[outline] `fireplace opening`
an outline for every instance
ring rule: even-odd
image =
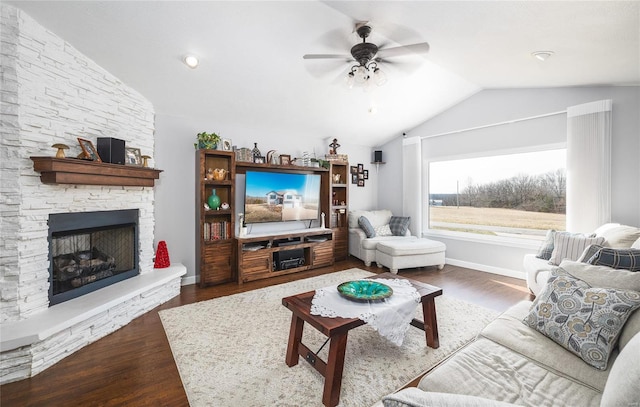
[[[50,281],[49,296],[50,306],[75,298],[139,274],[138,265],[138,209],[127,210],[54,214],[49,215],[49,239]]]

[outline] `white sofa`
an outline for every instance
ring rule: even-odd
[[[605,370],[599,370],[586,363],[583,359],[522,322],[529,313],[532,302],[524,301],[512,307],[483,329],[476,340],[467,345],[422,378],[417,387],[410,387],[382,398],[382,404],[386,407],[468,406],[573,406],[630,407],[637,406],[640,399],[640,310],[631,313],[620,333]],[[568,261],[563,261],[560,266],[568,273],[594,287],[617,288],[640,291],[640,273]]]
[[[402,241],[415,240],[418,238],[412,235],[408,229],[406,236],[377,236],[370,238],[367,237],[363,230],[359,227],[358,220],[361,216],[365,216],[374,228],[387,225],[393,215],[390,210],[375,210],[369,211],[359,210],[349,211],[349,254],[362,260],[366,266],[371,266],[372,262],[376,262],[376,247],[379,242],[390,241]]]
[[[596,229],[592,235],[605,239],[601,246],[619,249],[624,249],[633,248],[640,249],[640,228],[614,223],[608,223]],[[545,285],[552,267],[558,264],[552,264],[549,260],[537,257],[538,254],[526,254],[523,259],[523,265],[526,275],[527,286],[534,295],[538,295]],[[578,260],[578,256],[573,258],[567,258],[570,260]],[[562,259],[563,255],[559,252],[558,258]]]

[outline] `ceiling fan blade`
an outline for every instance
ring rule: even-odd
[[[353,58],[349,55],[341,54],[305,54],[304,56],[303,54],[303,59],[341,59],[348,60]]]
[[[379,49],[379,50],[376,56],[380,58],[386,58],[406,55],[415,54],[420,54],[427,53],[430,48],[429,44],[426,42],[422,42],[424,43],[419,43],[396,47],[383,49]]]

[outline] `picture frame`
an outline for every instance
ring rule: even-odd
[[[351,183],[353,184],[357,184],[358,182],[358,174],[351,174]]]
[[[223,152],[224,151],[232,151],[232,140],[227,138],[223,138],[221,144]]]
[[[363,170],[363,178],[366,180],[370,179],[369,178],[369,170]]]
[[[263,156],[254,156],[254,158],[253,162],[256,163],[264,164],[265,162],[265,157]]]
[[[141,152],[139,148],[127,147],[125,147],[125,165],[139,166],[143,165],[142,164]]]
[[[362,173],[364,170],[363,164],[359,163],[358,165],[357,163],[357,171],[358,173]]]
[[[364,179],[359,179],[357,183],[358,188],[359,187],[363,187],[365,186],[365,182]]]
[[[77,139],[81,148],[85,158],[93,161],[102,162],[102,161],[96,149],[91,141],[83,138],[78,137]]]
[[[350,173],[353,174],[357,174],[358,170],[358,167],[356,166],[350,166]]]
[[[289,155],[281,154],[279,157],[280,166],[281,165],[290,165],[291,163],[291,156]]]
[[[364,173],[359,173],[357,174],[358,180],[364,180]]]

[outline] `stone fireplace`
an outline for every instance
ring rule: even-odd
[[[68,144],[67,157],[74,157],[81,151],[77,140],[78,136],[95,141],[97,137],[116,137],[152,156],[154,149],[154,109],[149,101],[17,8],[3,3],[0,7],[3,63],[0,86],[3,90],[0,117],[3,124],[0,140],[0,316],[0,384],[31,377],[85,346],[113,332],[136,318],[179,294],[181,277],[187,271],[181,264],[172,264],[170,268],[154,269],[154,187],[53,184],[43,184],[29,156],[55,156],[51,145],[57,143]],[[111,225],[97,224],[103,213],[128,213],[128,219],[115,221],[121,231],[114,232]],[[106,240],[126,242],[130,248],[121,253]],[[49,296],[61,288],[80,288],[79,296],[67,294],[76,290],[63,290],[62,297]],[[68,217],[80,217],[80,223],[67,228]],[[49,225],[64,227],[51,233]],[[55,279],[49,274],[57,268]],[[115,273],[117,281],[108,281]]]

